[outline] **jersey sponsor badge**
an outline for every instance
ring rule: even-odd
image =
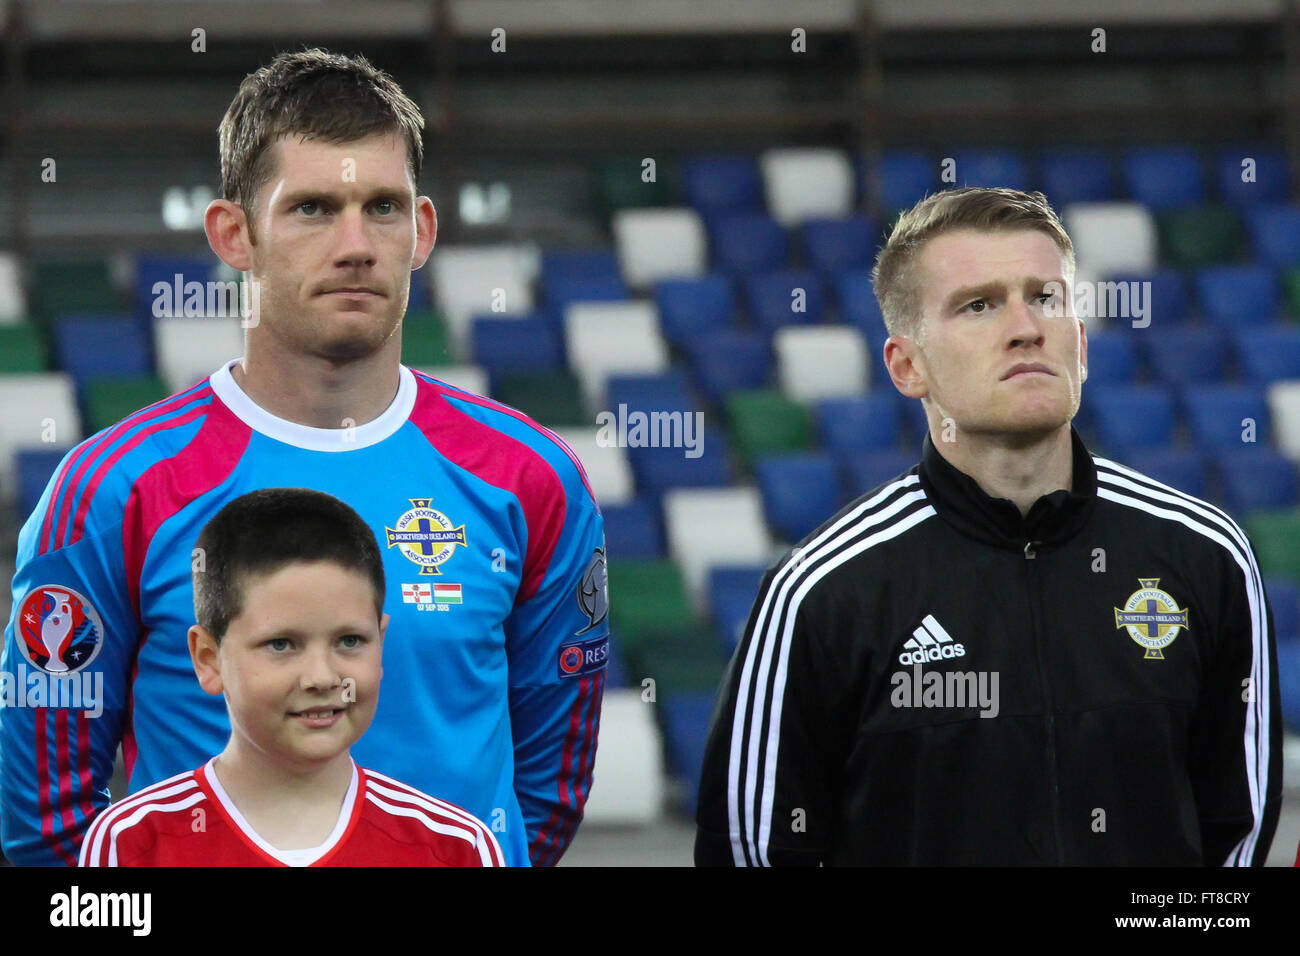
[[[576,598],[581,611],[587,618],[588,624],[574,635],[579,636],[595,628],[605,621],[608,613],[608,588],[605,552],[603,548],[596,548],[590,561],[577,587]]]
[[[68,674],[81,670],[95,658],[103,643],[104,627],[100,616],[89,600],[73,589],[56,585],[42,585],[32,589],[21,601],[17,618],[22,639],[18,643],[27,661],[41,670],[51,674]]]
[[[1180,609],[1172,596],[1158,587],[1159,578],[1145,579],[1138,578],[1141,588],[1130,595],[1123,608],[1114,608],[1116,629],[1126,628],[1130,637],[1145,649],[1144,659],[1164,659],[1163,649],[1171,645],[1182,629],[1188,627],[1188,609]]]
[[[431,498],[410,498],[412,508],[401,515],[395,523],[397,528],[385,527],[388,548],[398,547],[402,555],[419,566],[421,575],[441,575],[440,566],[452,557],[457,546],[467,546],[464,524],[457,526],[444,514],[430,507]]]
[[[606,666],[609,652],[609,639],[607,635],[602,637],[583,642],[563,645],[559,650],[558,663],[558,676],[562,678],[584,676],[602,669]]]

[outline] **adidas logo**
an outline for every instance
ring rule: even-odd
[[[965,649],[963,644],[955,642],[933,615],[927,615],[919,627],[913,632],[913,636],[904,643],[904,650],[899,656],[899,662],[905,666],[965,656]]]

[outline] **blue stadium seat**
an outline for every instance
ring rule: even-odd
[[[1194,448],[1152,447],[1131,449],[1119,463],[1142,473],[1152,479],[1198,498],[1206,498],[1209,490],[1208,463],[1204,453]]]
[[[846,487],[846,497],[854,499],[872,490],[911,469],[918,461],[917,455],[898,451],[878,451],[853,454],[840,459]]]
[[[616,253],[612,249],[602,248],[572,250],[555,250],[544,252],[541,257],[540,268],[540,281],[544,290],[553,282],[577,279],[619,277],[621,273]]]
[[[1264,584],[1273,620],[1275,633],[1278,644],[1287,643],[1300,643],[1300,587],[1294,581],[1280,577],[1265,577]]]
[[[903,396],[889,383],[881,387],[890,390],[901,400],[902,420],[902,439],[905,447],[919,450],[929,432],[929,426],[923,403],[919,400]]]
[[[773,360],[768,338],[763,333],[746,331],[715,332],[690,344],[689,356],[697,387],[710,403],[720,407],[726,394],[734,390],[766,387],[771,376]]]
[[[732,328],[735,322],[736,304],[730,280],[720,272],[695,278],[679,278],[662,280],[654,284],[654,298],[659,311],[661,331],[669,343],[686,348],[695,340],[712,333]]]
[[[1277,648],[1279,691],[1281,698],[1282,717],[1287,727],[1293,732],[1300,733],[1300,644],[1279,644]]]
[[[789,542],[798,541],[837,511],[843,500],[840,483],[837,479],[835,462],[828,452],[801,452],[762,456],[755,464],[755,474],[767,522],[779,538]]]
[[[1175,407],[1170,391],[1164,386],[1142,385],[1111,385],[1084,389],[1084,399],[1104,456],[1123,461],[1132,449],[1170,445],[1175,425]]]
[[[1087,345],[1088,367],[1088,381],[1090,385],[1107,384],[1126,384],[1135,381],[1137,374],[1137,350],[1132,336],[1104,331],[1088,336]]]
[[[687,458],[683,448],[628,447],[627,457],[634,476],[638,495],[659,502],[665,491],[677,487],[724,487],[732,483],[732,475],[728,462],[726,436],[720,427],[705,425],[702,437],[702,454],[696,458]]]
[[[14,459],[17,484],[17,508],[22,520],[33,513],[49,480],[70,448],[20,448],[15,452]]]
[[[1116,274],[1111,281],[1129,283],[1136,282],[1145,283],[1141,292],[1144,302],[1149,308],[1150,328],[1165,329],[1184,324],[1189,316],[1189,300],[1187,283],[1181,273],[1173,269],[1163,269],[1149,274]],[[1130,321],[1118,321],[1112,326],[1117,330],[1134,329]]]
[[[747,307],[758,329],[771,333],[782,326],[817,324],[823,322],[825,305],[824,285],[816,274],[807,270],[791,270],[781,269],[766,274],[750,276],[743,285]],[[802,305],[802,311],[795,311],[795,304]],[[797,297],[797,290],[802,290],[802,298]]]
[[[870,268],[874,262],[877,248],[883,241],[878,223],[866,216],[853,216],[842,219],[817,219],[805,221],[801,229],[802,242],[808,265],[825,276],[850,268]]]
[[[1208,451],[1240,449],[1243,445],[1243,420],[1254,420],[1256,441],[1262,445],[1269,441],[1270,427],[1269,409],[1263,390],[1252,386],[1235,384],[1188,386],[1183,393],[1183,401],[1193,442],[1199,447]]]
[[[506,317],[495,315],[480,315],[473,318],[471,325],[471,353],[475,362],[484,368],[492,377],[515,372],[533,371],[542,372],[556,370],[564,365],[563,337],[557,323],[548,315],[535,314],[530,316]]]
[[[625,503],[602,505],[606,542],[607,556],[613,561],[648,559],[657,559],[664,556],[663,534],[658,510],[652,501],[635,498]]]
[[[1280,269],[1292,269],[1300,266],[1300,205],[1267,204],[1253,207],[1246,216],[1247,225],[1256,257],[1263,264]]]
[[[864,331],[884,328],[883,318],[871,280],[871,270],[865,269],[844,269],[836,273],[833,279],[838,310],[843,321]]]
[[[710,243],[716,267],[730,274],[740,276],[764,272],[784,267],[788,253],[788,244],[785,232],[777,221],[760,213],[721,215],[710,221]]]
[[[1212,383],[1222,381],[1226,368],[1227,342],[1225,336],[1217,329],[1200,326],[1163,329],[1158,334],[1141,336],[1140,340],[1145,347],[1145,356],[1157,379],[1169,385],[1181,387],[1189,383]]]
[[[1027,162],[1017,151],[1009,150],[970,149],[957,152],[954,156],[956,180],[959,186],[987,187],[1004,187],[1022,190],[1029,188],[1030,177]]]
[[[658,706],[658,711],[662,718],[668,764],[670,769],[685,786],[683,809],[689,819],[694,819],[698,800],[698,791],[715,694],[710,691],[682,691],[664,695]]]
[[[1233,339],[1239,362],[1245,377],[1254,384],[1264,386],[1277,381],[1300,378],[1300,328],[1290,323],[1273,323],[1263,327],[1238,330]]]
[[[741,566],[716,566],[710,569],[708,580],[709,605],[711,617],[722,641],[724,651],[729,655],[733,653],[746,625],[766,569],[763,565],[745,565]]]
[[[1221,196],[1225,201],[1237,206],[1285,202],[1289,192],[1289,177],[1286,156],[1281,148],[1256,145],[1221,150],[1215,157],[1215,168]],[[1254,159],[1253,182],[1243,181],[1244,168],[1243,161],[1248,158]]]
[[[1063,149],[1046,150],[1039,158],[1040,186],[1051,204],[1058,210],[1071,203],[1109,201],[1115,199],[1113,168],[1109,159],[1102,151]]]
[[[76,383],[79,396],[83,398],[86,384],[100,379],[129,378],[147,375],[152,372],[151,343],[147,328],[131,317],[115,314],[65,314],[56,318],[54,336],[58,367],[71,375]]]
[[[882,151],[875,174],[878,184],[878,205],[885,216],[900,210],[909,208],[927,194],[939,191],[945,186],[939,179],[939,167],[932,158],[920,151]],[[863,189],[863,195],[871,195],[870,189]]]
[[[1210,323],[1229,330],[1242,325],[1259,325],[1273,322],[1279,312],[1279,294],[1275,274],[1266,267],[1254,265],[1207,267],[1197,272],[1195,281],[1201,312]]]
[[[619,413],[621,406],[626,406],[627,412],[675,412],[692,413],[700,409],[690,394],[685,371],[678,367],[663,373],[647,375],[615,375],[608,379],[606,392],[609,408]]]
[[[1129,197],[1155,210],[1196,204],[1203,201],[1205,195],[1203,170],[1200,157],[1194,149],[1187,147],[1143,147],[1127,151],[1122,160],[1122,167]]]
[[[606,689],[625,688],[632,686],[620,647],[619,636],[611,631],[605,678],[606,684]]]
[[[177,276],[180,276],[181,293],[182,297],[179,309],[174,308],[173,314],[183,314],[184,297],[188,297],[184,288],[187,283],[197,282],[204,285],[203,299],[207,299],[207,283],[213,279],[217,264],[213,258],[165,256],[142,253],[137,261],[135,292],[133,299],[136,317],[149,324],[154,317],[153,305],[158,299],[164,290],[156,288],[158,283],[165,285],[171,302],[175,303]]]
[[[816,424],[822,444],[833,453],[843,456],[865,451],[898,449],[900,434],[899,400],[896,392],[892,395],[882,387],[865,395],[819,401],[815,409]]]
[[[760,212],[764,209],[763,186],[760,172],[755,158],[747,155],[728,154],[698,156],[684,160],[681,167],[682,182],[686,203],[702,213]]]
[[[562,315],[566,306],[575,302],[600,301],[623,301],[630,297],[629,289],[621,276],[616,275],[568,276],[556,277],[544,286],[544,303],[548,309],[558,315]]]
[[[1222,481],[1224,502],[1230,513],[1240,516],[1252,511],[1292,508],[1300,501],[1296,464],[1267,446],[1239,446],[1235,449],[1221,453],[1217,462]]]

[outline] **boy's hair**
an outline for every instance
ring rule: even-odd
[[[874,289],[889,335],[901,335],[917,339],[921,330],[921,290],[916,276],[915,261],[926,242],[943,233],[964,228],[987,232],[1023,230],[1036,230],[1049,235],[1067,259],[1067,282],[1072,278],[1075,263],[1073,245],[1060,220],[1043,193],[1001,188],[963,187],[929,195],[900,216],[878,257],[872,275]]]
[[[222,191],[223,199],[241,204],[247,215],[251,237],[256,193],[272,178],[271,147],[280,136],[295,134],[333,144],[349,143],[376,134],[398,132],[406,139],[408,166],[413,181],[418,182],[423,156],[423,118],[418,107],[388,74],[372,66],[363,55],[347,56],[316,48],[277,55],[268,65],[245,77],[219,126]]]
[[[382,617],[385,587],[382,558],[375,536],[355,510],[331,495],[302,488],[272,488],[247,493],[226,504],[202,529],[196,545],[199,550],[193,573],[195,620],[220,642],[232,620],[241,614],[246,582],[255,575],[272,573],[291,563],[327,561],[366,576],[372,585],[377,617]]]

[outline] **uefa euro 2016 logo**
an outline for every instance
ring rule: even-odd
[[[1174,641],[1182,628],[1188,627],[1188,610],[1179,608],[1174,598],[1166,592],[1158,588],[1158,579],[1139,579],[1141,588],[1129,597],[1123,609],[1114,608],[1116,628],[1126,628],[1131,638],[1147,650],[1143,659],[1164,659],[1163,649]]]
[[[395,528],[385,527],[388,548],[397,546],[404,556],[420,566],[420,575],[442,574],[438,566],[451,558],[457,545],[467,546],[464,524],[453,528],[453,523],[442,513],[429,507],[431,498],[411,498],[412,507],[397,519]]]
[[[88,600],[74,589],[52,585],[43,585],[32,589],[21,602],[18,619],[22,640],[18,642],[24,656],[32,665],[49,674],[70,674],[83,668],[91,662],[101,648],[104,630],[101,618]]]

